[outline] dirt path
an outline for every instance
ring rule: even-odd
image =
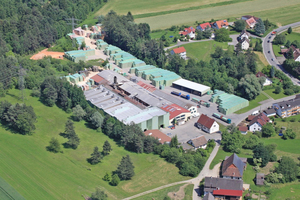
[[[186,189],[184,188],[190,184],[186,184],[182,186],[181,186],[177,192],[169,192],[168,195],[172,200],[180,200],[184,199],[185,195],[184,189]]]
[[[37,60],[42,59],[46,56],[51,56],[52,58],[59,59],[63,59],[64,52],[63,54],[63,52],[59,52],[47,51],[49,49],[47,48],[34,55],[29,59]]]

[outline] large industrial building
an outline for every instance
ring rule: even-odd
[[[205,94],[209,91],[211,90],[210,87],[197,83],[184,79],[181,79],[174,81],[172,84],[173,87],[190,93],[201,96]]]

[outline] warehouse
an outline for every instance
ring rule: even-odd
[[[65,52],[65,55],[64,56],[68,59],[72,61],[77,63],[81,60],[82,61],[86,61],[86,59],[90,56],[91,56],[95,55],[95,51],[94,49],[90,49],[88,50],[77,50]]]
[[[180,79],[174,82],[173,82],[172,86],[175,88],[191,93],[197,95],[202,96],[207,93],[210,89],[210,87],[200,84],[184,79]]]

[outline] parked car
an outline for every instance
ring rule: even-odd
[[[271,40],[266,41],[269,43],[270,41]]]
[[[270,53],[270,51],[267,52]]]
[[[273,57],[271,60],[274,61]]]

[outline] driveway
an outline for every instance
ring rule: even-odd
[[[236,34],[234,35],[230,35],[230,38],[232,38],[232,42],[228,42],[228,45],[233,45],[235,47],[238,42],[237,39],[237,37],[240,35]]]

